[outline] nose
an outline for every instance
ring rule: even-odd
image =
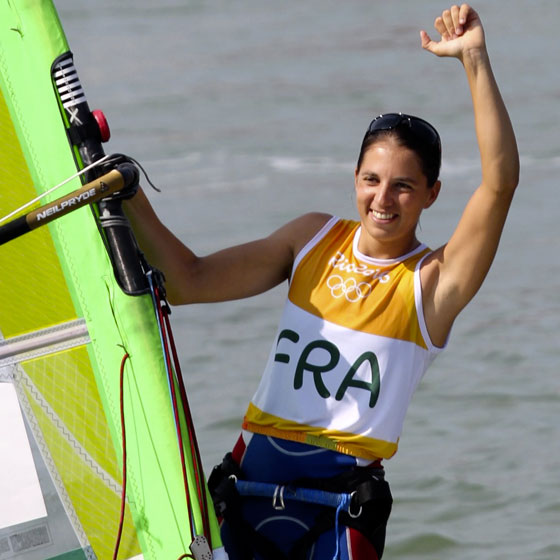
[[[391,192],[390,185],[383,183],[378,186],[378,188],[374,198],[376,203],[381,207],[385,208],[390,206],[392,203],[392,196]]]

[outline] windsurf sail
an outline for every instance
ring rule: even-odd
[[[225,558],[213,510],[209,505],[184,390],[176,365],[165,350],[169,336],[162,283],[139,254],[117,198],[77,210],[0,246],[0,495],[0,559],[120,559],[173,560],[180,558]],[[105,156],[100,142],[107,139],[107,129],[100,115],[90,113],[59,18],[50,0],[0,0],[0,218],[49,191],[50,186],[65,183],[59,192],[47,194],[42,203],[55,201],[110,170],[111,157],[99,167],[89,168]],[[83,177],[64,182],[87,164],[89,169]],[[208,540],[213,551],[203,548]],[[122,499],[125,482],[127,500]]]

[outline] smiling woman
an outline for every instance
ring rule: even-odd
[[[387,259],[399,257],[420,244],[416,238],[416,228],[422,210],[429,207],[437,198],[441,184],[437,179],[441,161],[441,150],[439,136],[433,127],[421,119],[407,115],[397,114],[387,114],[374,119],[370,125],[363,140],[355,175],[357,205],[364,231],[360,239],[359,247],[364,253]]]
[[[199,257],[162,225],[142,191],[125,204],[140,244],[151,262],[165,273],[169,298],[175,304],[221,301],[249,297],[289,280],[289,293],[262,379],[246,413],[238,443],[211,480],[215,501],[224,517],[223,536],[230,558],[358,558],[379,559],[383,554],[386,527],[392,500],[380,461],[395,455],[408,406],[422,376],[444,346],[455,318],[478,290],[491,265],[518,179],[518,158],[515,137],[490,66],[482,24],[476,11],[466,5],[450,7],[434,21],[441,40],[435,41],[421,31],[422,48],[438,56],[457,58],[462,63],[470,85],[482,167],[482,182],[474,192],[453,235],[445,245],[432,251],[415,237],[421,212],[435,202],[441,187],[438,177],[441,158],[439,136],[433,127],[420,118],[399,114],[386,114],[372,121],[364,139],[355,176],[359,222],[315,212],[296,218],[267,237]],[[348,511],[312,504],[283,504],[283,484],[355,496]],[[222,490],[232,484],[230,474],[250,482],[270,484],[277,489],[273,500],[251,496],[236,500]]]

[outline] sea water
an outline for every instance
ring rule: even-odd
[[[381,112],[402,111],[425,117],[439,129],[443,144],[442,192],[437,203],[422,216],[420,237],[434,248],[448,239],[481,176],[469,95],[463,72],[457,60],[440,60],[420,48],[419,28],[431,31],[433,19],[448,5],[439,1],[316,0],[271,2],[259,0],[171,0],[153,1],[58,0],[58,6],[91,107],[105,110],[114,136],[106,151],[124,152],[139,159],[163,193],[148,193],[162,219],[177,235],[201,254],[266,234],[305,211],[318,210],[354,218],[353,173],[361,138],[370,119]],[[455,324],[448,347],[429,370],[411,405],[397,455],[385,464],[395,501],[388,529],[387,559],[520,560],[554,560],[560,557],[560,205],[560,72],[558,68],[560,4],[555,0],[488,0],[479,3],[492,61],[518,137],[522,165],[521,180],[495,262],[482,289]],[[173,321],[204,462],[209,470],[235,442],[247,403],[255,389],[272,341],[286,288],[240,302],[174,308]]]

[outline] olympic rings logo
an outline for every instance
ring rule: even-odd
[[[330,288],[332,296],[336,298],[345,297],[350,302],[355,302],[361,299],[368,297],[372,290],[371,285],[366,282],[362,282],[358,283],[353,277],[345,280],[340,275],[331,275],[327,281],[327,286]]]

